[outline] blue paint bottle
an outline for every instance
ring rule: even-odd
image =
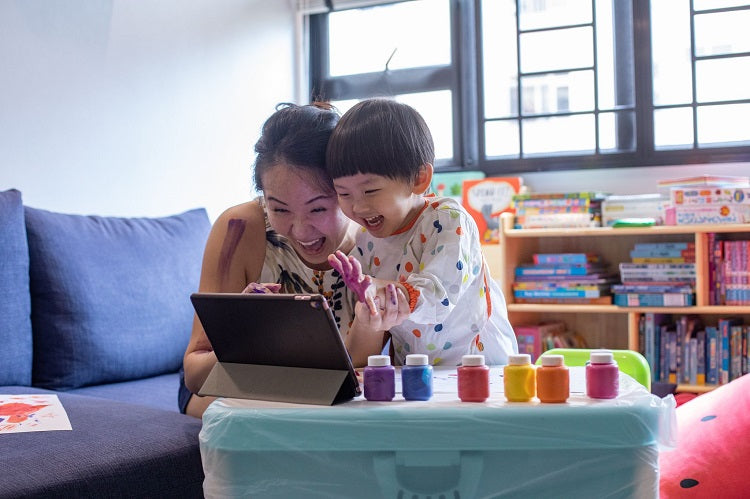
[[[428,356],[423,354],[410,354],[406,356],[406,362],[401,371],[402,383],[402,393],[405,400],[429,400],[433,393],[433,370],[432,366],[428,364]]]
[[[370,401],[391,401],[395,395],[395,369],[390,363],[390,357],[387,355],[372,355],[368,357],[368,366],[364,368],[363,381],[365,398]]]

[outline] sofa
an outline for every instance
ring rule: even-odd
[[[0,497],[201,497],[203,477],[198,438],[201,420],[179,413],[177,395],[182,359],[190,334],[194,313],[188,296],[198,288],[202,253],[211,224],[203,208],[162,218],[130,218],[70,215],[24,206],[19,190],[0,191],[0,401],[0,448]],[[35,394],[56,395],[70,422],[70,430],[12,432],[22,424],[42,419],[44,409],[33,406],[20,416],[8,414],[22,406],[10,402]]]

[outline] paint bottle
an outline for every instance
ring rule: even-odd
[[[372,355],[368,357],[368,365],[364,370],[363,377],[364,391],[364,395],[367,400],[374,401],[391,401],[395,395],[395,369],[391,364],[389,355]]]
[[[405,364],[402,368],[401,374],[402,382],[402,393],[405,400],[428,400],[432,397],[433,391],[433,370],[432,366],[428,364],[428,356],[423,354],[410,354],[406,356]]]
[[[510,402],[528,402],[536,395],[536,369],[530,364],[530,354],[513,354],[508,356],[508,364],[504,369],[504,386],[506,399]]]
[[[542,403],[561,403],[566,402],[569,397],[569,370],[564,364],[564,357],[561,355],[545,355],[541,356],[542,364],[536,371],[537,380],[537,396]]]
[[[458,395],[461,401],[466,402],[482,402],[488,399],[490,394],[490,390],[489,367],[485,365],[485,359],[484,355],[463,355],[462,360],[462,365],[457,368],[458,388]]]
[[[593,350],[590,356],[590,360],[585,369],[586,387],[586,393],[590,398],[605,399],[611,399],[617,397],[619,389],[619,369],[617,364],[614,360],[612,351],[606,350]]]

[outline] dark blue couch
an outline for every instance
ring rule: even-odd
[[[20,191],[0,191],[0,395],[45,393],[57,395],[70,420],[72,430],[0,433],[0,497],[201,497],[203,476],[198,441],[202,421],[179,413],[177,399],[179,370],[194,316],[188,295],[198,288],[201,257],[210,225],[205,210],[199,209],[164,218],[118,218],[60,214],[23,206]],[[9,422],[0,405],[0,425]]]

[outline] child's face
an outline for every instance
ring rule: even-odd
[[[342,212],[338,205],[335,192],[327,188],[315,172],[290,167],[284,164],[280,164],[267,171],[263,177],[264,195],[266,201],[269,221],[274,230],[287,238],[304,263],[314,269],[331,268],[326,258],[337,250],[347,253],[353,248],[355,227]]]
[[[374,237],[381,238],[390,236],[406,225],[417,215],[424,205],[424,199],[422,195],[414,192],[414,188],[408,183],[402,180],[396,180],[373,174],[358,174],[350,176],[340,177],[334,180],[334,186],[338,195],[338,202],[346,216],[366,228]]]

